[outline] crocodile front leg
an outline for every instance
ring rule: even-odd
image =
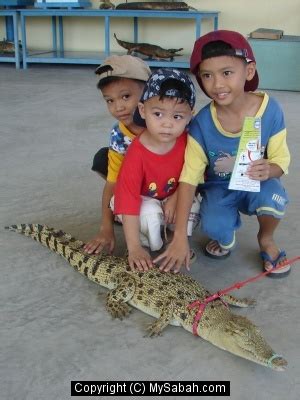
[[[133,296],[135,292],[135,279],[125,272],[123,273],[119,273],[116,278],[117,285],[115,289],[111,290],[107,296],[106,303],[106,307],[107,311],[111,314],[113,318],[117,318],[121,319],[128,316],[131,311],[131,307],[126,304]]]
[[[148,326],[147,331],[147,335],[150,337],[161,335],[162,332],[165,327],[171,322],[173,318],[174,309],[174,302],[175,301],[171,300],[163,304],[161,311],[160,317],[153,323]]]

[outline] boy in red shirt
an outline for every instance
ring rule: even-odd
[[[141,246],[147,246],[153,251],[159,250],[163,244],[161,236],[161,225],[174,224],[178,181],[184,161],[184,156],[187,138],[186,128],[192,117],[192,113],[195,103],[195,88],[189,77],[184,73],[174,69],[160,69],[151,75],[146,85],[136,113],[136,121],[145,126],[145,130],[133,141],[127,152],[117,181],[113,206],[115,215],[121,215],[128,252],[128,259],[131,269],[145,271],[153,266],[150,253]],[[195,202],[194,210],[192,210],[196,215],[199,202]],[[190,236],[193,228],[189,227],[188,233]]]

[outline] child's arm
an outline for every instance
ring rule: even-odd
[[[102,196],[102,216],[100,228],[99,233],[93,238],[85,245],[84,249],[87,253],[92,254],[92,253],[99,254],[105,247],[111,255],[112,251],[113,252],[115,244],[115,240],[113,224],[114,217],[112,212],[109,207],[110,201],[113,195],[115,183],[110,182],[106,181],[103,191]]]
[[[177,198],[178,190],[176,190],[173,194],[166,198],[163,203],[164,218],[164,222],[167,224],[174,224],[175,222],[175,214],[176,210]]]
[[[128,250],[128,260],[130,267],[133,271],[137,269],[140,271],[146,271],[153,267],[152,261],[149,253],[142,247],[140,243],[139,230],[140,225],[139,216],[133,215],[122,215],[123,228],[126,242]]]
[[[176,212],[176,220],[174,236],[166,251],[153,260],[153,263],[158,263],[163,260],[159,268],[162,271],[166,272],[172,270],[177,273],[184,263],[187,270],[189,270],[189,266],[190,252],[187,235],[187,225],[189,216],[195,193],[195,186],[187,183],[181,182],[178,188],[178,194]]]

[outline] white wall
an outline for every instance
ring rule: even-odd
[[[254,0],[250,1],[242,0],[185,0],[189,5],[200,10],[215,10],[220,11],[219,22],[219,28],[236,30],[245,35],[260,27],[278,29],[283,29],[285,34],[292,35],[300,35],[300,0]],[[139,41],[160,45],[165,48],[174,48],[183,47],[186,54],[190,54],[195,38],[195,29],[193,20],[176,20],[164,19],[156,20],[144,19],[139,31]],[[67,17],[64,23],[65,48],[69,50],[80,50],[101,51],[104,46],[104,29],[103,18],[71,18]],[[27,38],[28,46],[32,49],[49,49],[51,45],[51,27],[49,18],[32,18],[28,20]],[[111,47],[113,51],[124,51],[116,43],[112,33],[116,33],[122,40],[133,41],[133,30],[132,19],[114,19],[111,24]],[[202,34],[213,29],[212,21],[204,21],[202,25]],[[0,19],[0,39],[5,36],[4,19]],[[99,0],[91,0],[94,8],[99,8]],[[110,0],[116,5],[125,1]]]

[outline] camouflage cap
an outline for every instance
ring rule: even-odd
[[[162,87],[164,82],[172,80],[182,82],[186,88],[187,92],[184,100],[186,100],[193,111],[196,100],[195,89],[194,85],[192,81],[187,74],[183,72],[176,69],[170,69],[162,68],[153,73],[147,81],[142,94],[140,101],[144,102],[155,96],[168,96],[173,97],[182,98],[182,92],[177,89],[175,84],[174,88],[170,87],[162,93]],[[137,107],[134,113],[133,119],[136,124],[140,126],[146,126],[145,121],[140,115],[138,107]]]
[[[159,69],[151,75],[145,86],[141,99],[141,103],[155,96],[161,95],[161,87],[164,82],[168,80],[174,80],[181,81],[189,90],[190,96],[186,99],[190,106],[192,110],[195,105],[195,88],[193,83],[187,74],[183,72],[176,69],[168,69]],[[164,93],[166,96],[175,97],[181,97],[176,89],[170,89]]]

